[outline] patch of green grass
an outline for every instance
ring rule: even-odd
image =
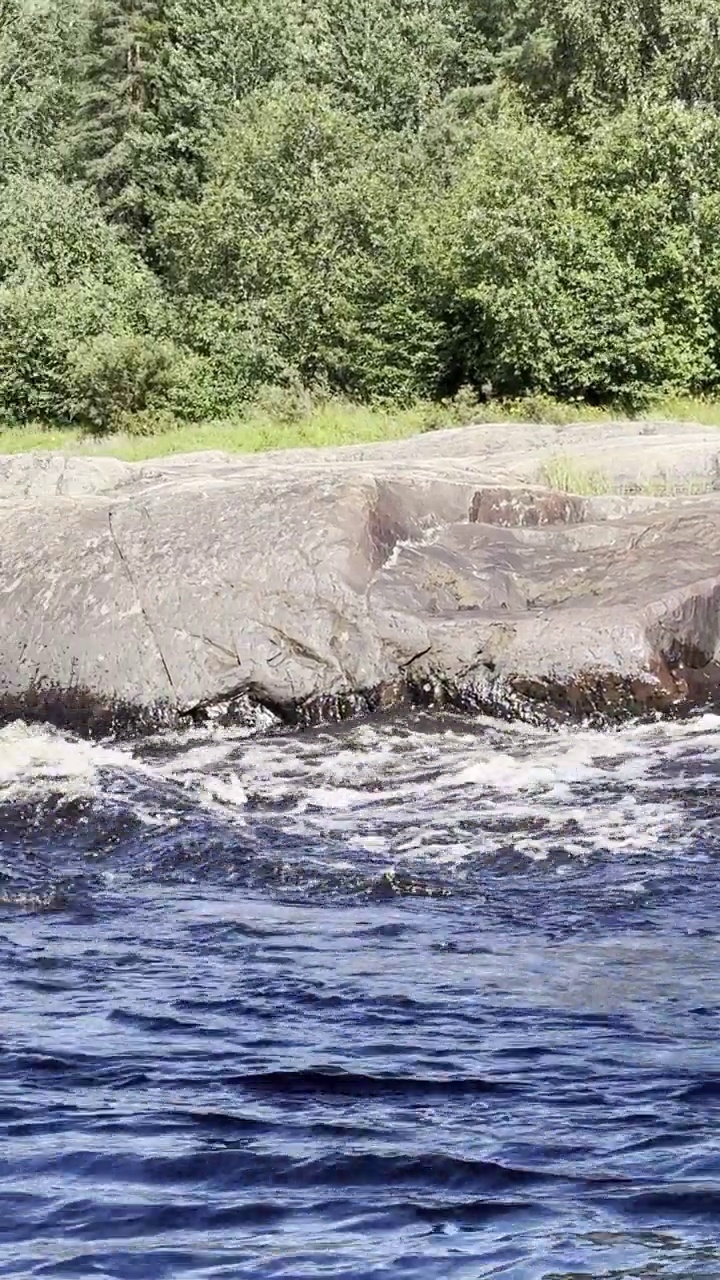
[[[148,434],[123,431],[101,435],[91,435],[78,428],[45,428],[36,422],[24,427],[0,428],[0,453],[59,449],[78,454],[109,455],[130,461],[205,450],[254,453],[267,450],[360,444],[401,439],[444,426],[456,426],[484,420],[502,421],[506,419],[501,409],[491,411],[479,404],[450,401],[444,405],[422,402],[408,408],[365,406],[341,400],[329,400],[286,415],[282,406],[251,405],[241,417],[196,424],[177,423]],[[144,419],[138,419],[138,427],[144,427]]]
[[[0,453],[9,454],[41,450],[68,450],[72,452],[81,452],[82,435],[79,431],[62,428],[50,428],[37,423],[31,423],[22,427],[0,427]]]
[[[561,402],[547,396],[539,395],[506,402],[502,405],[502,419],[562,426],[576,423],[627,420],[658,423],[675,421],[694,422],[703,426],[720,426],[720,401],[690,396],[663,396],[652,401],[644,408],[632,414],[621,406],[592,406],[580,401]]]
[[[622,411],[589,406],[579,403],[560,403],[543,396],[508,402],[479,403],[471,392],[463,391],[453,399],[438,403],[421,402],[408,408],[364,406],[338,399],[312,404],[309,400],[289,411],[281,399],[251,406],[240,417],[197,424],[169,424],[161,418],[161,429],[149,434],[139,434],[148,425],[139,419],[136,430],[96,436],[77,428],[48,427],[38,423],[0,429],[0,454],[38,450],[62,450],[75,454],[108,455],[131,461],[205,450],[250,453],[274,449],[362,444],[406,438],[422,432],[479,422],[504,424],[536,422],[561,426],[586,421],[605,421],[628,417]],[[658,401],[637,416],[639,421],[693,421],[706,426],[720,426],[720,402],[685,398],[668,398]],[[596,494],[614,491],[608,477],[599,470],[584,470],[561,456],[546,463],[544,483],[578,493]]]
[[[0,430],[0,452],[13,453],[31,450],[64,450],[75,454],[108,455],[131,461],[205,450],[251,453],[273,449],[359,443],[404,438],[422,430],[420,414],[409,411],[393,414],[353,407],[340,413],[324,407],[298,422],[273,422],[260,416],[193,424],[177,424],[171,429],[148,435],[121,432],[104,435],[90,435],[77,428],[44,428],[37,424]]]
[[[555,490],[585,496],[609,494],[615,490],[612,478],[600,469],[590,469],[582,467],[571,457],[559,455],[549,459],[540,467],[538,475],[539,483]]]
[[[605,407],[592,406],[580,401],[563,402],[546,395],[537,395],[500,402],[502,421],[529,423],[536,422],[540,424],[560,426],[589,421],[603,421],[625,417],[625,413],[618,409],[612,410]]]
[[[704,426],[720,427],[720,400],[690,397],[668,396],[656,402],[640,415],[641,419],[659,421],[681,421],[694,422]]]
[[[711,477],[699,475],[676,478],[661,472],[637,484],[621,482],[602,470],[583,468],[574,458],[557,455],[542,465],[538,473],[538,482],[553,489],[581,496],[600,496],[609,494],[666,497],[699,495],[712,492],[714,487]]]

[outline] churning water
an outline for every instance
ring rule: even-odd
[[[419,716],[261,740],[221,731],[126,746],[87,743],[17,723],[0,734],[0,1277],[165,1278],[450,1278],[720,1277],[720,830],[720,718],[607,732],[541,730]]]

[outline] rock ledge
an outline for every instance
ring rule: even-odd
[[[691,425],[618,423],[567,428],[486,426],[434,433],[394,444],[237,457],[204,453],[145,464],[47,454],[0,457],[0,720],[23,715],[96,733],[151,729],[213,718],[258,723],[308,723],[416,703],[543,721],[567,716],[612,722],[632,715],[677,714],[720,702],[720,432]],[[585,490],[584,496],[551,487],[559,475]]]

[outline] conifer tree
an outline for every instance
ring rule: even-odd
[[[79,67],[80,89],[77,123],[71,140],[71,172],[93,185],[109,219],[124,226],[142,246],[150,234],[158,203],[169,196],[188,198],[195,193],[203,169],[203,109],[200,95],[194,91],[194,78],[166,0],[93,0],[89,11],[85,44]]]

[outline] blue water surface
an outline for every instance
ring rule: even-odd
[[[130,1280],[260,1278],[569,1280],[578,1277],[720,1277],[720,883],[713,723],[699,735],[637,743],[605,760],[602,739],[558,779],[534,742],[498,743],[480,726],[473,746],[463,731],[427,723],[412,744],[390,725],[369,780],[352,737],[315,736],[312,760],[329,784],[323,792],[290,738],[283,746],[292,787],[244,793],[241,818],[217,788],[208,803],[198,779],[242,777],[249,746],[237,742],[223,764],[182,770],[183,744],[93,760],[68,781],[69,740],[33,739],[45,782],[27,793],[16,776],[0,810],[0,1276]],[[423,825],[437,835],[429,851],[410,841],[407,835]],[[450,748],[455,752],[452,787],[438,785]],[[361,774],[355,793],[346,785],[355,749]],[[270,778],[270,766],[256,759],[254,777]],[[536,827],[532,858],[520,838]],[[476,756],[475,776],[455,766]]]

